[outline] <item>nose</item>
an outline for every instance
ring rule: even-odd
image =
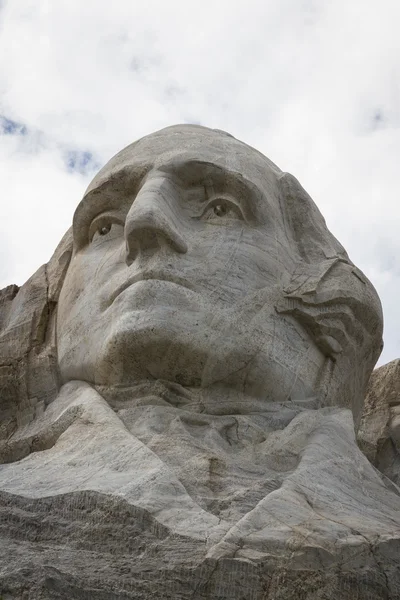
[[[128,213],[125,223],[125,237],[127,250],[126,261],[129,266],[134,261],[138,254],[147,250],[156,250],[164,246],[168,246],[174,251],[180,253],[186,253],[188,249],[184,234],[184,225],[180,215],[179,192],[174,183],[164,175],[150,176],[138,193]]]

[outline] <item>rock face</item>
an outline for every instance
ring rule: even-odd
[[[354,600],[394,600],[400,597],[400,491],[396,484],[397,413],[394,406],[399,367],[392,364],[373,373],[364,411],[363,406],[368,379],[381,350],[382,314],[376,291],[327,229],[318,209],[297,181],[256,151],[225,133],[196,126],[175,126],[155,133],[121,151],[95,177],[76,211],[73,224],[50,261],[19,289],[13,285],[0,292],[0,594],[3,599],[107,599]],[[355,432],[361,420],[357,445]]]
[[[400,360],[398,359],[375,370],[371,376],[368,388],[363,415],[358,434],[358,441],[361,448],[370,461],[383,473],[396,484],[400,486]]]
[[[58,297],[71,255],[71,234],[69,231],[60,243],[54,255],[47,265],[42,266],[20,289],[14,284],[0,291],[0,461],[17,460],[30,451],[16,448],[11,452],[8,443],[21,428],[43,413],[45,409],[57,395],[60,387],[54,324]]]

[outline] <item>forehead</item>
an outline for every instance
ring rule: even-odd
[[[165,129],[145,137],[125,148],[111,159],[94,178],[86,191],[85,195],[102,185],[109,180],[117,177],[119,173],[136,172],[144,174],[153,169],[159,169],[167,167],[173,171],[175,167],[181,169],[193,169],[195,164],[208,164],[231,174],[235,174],[257,186],[263,192],[267,194],[276,189],[276,175],[281,172],[275,165],[259,152],[227,134],[201,127],[189,126],[179,126]]]

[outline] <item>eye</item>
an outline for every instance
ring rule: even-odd
[[[222,197],[218,197],[211,201],[207,206],[205,210],[202,215],[202,218],[207,221],[211,221],[217,223],[218,221],[244,219],[240,208],[232,201],[228,199]]]
[[[91,244],[97,241],[112,239],[119,236],[123,235],[123,224],[118,222],[113,221],[110,217],[106,216],[102,216],[102,217],[95,219],[92,223],[89,230],[89,240]]]
[[[98,229],[97,231],[101,237],[102,236],[107,235],[111,229],[111,224],[108,224]]]
[[[218,203],[214,205],[213,209],[214,215],[220,217],[225,216],[228,211],[227,205],[222,203]]]

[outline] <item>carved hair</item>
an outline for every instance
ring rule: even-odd
[[[383,320],[381,304],[375,288],[363,274],[350,260],[344,249],[328,229],[324,219],[314,202],[294,176],[283,172],[278,177],[281,207],[290,244],[295,254],[296,267],[291,275],[290,283],[284,288],[282,301],[277,308],[278,312],[292,316],[308,331],[328,360],[326,368],[329,372],[328,379],[334,378],[336,382],[324,380],[321,392],[326,405],[337,404],[351,408],[357,424],[362,409],[366,388],[370,375],[383,347],[382,338]]]

